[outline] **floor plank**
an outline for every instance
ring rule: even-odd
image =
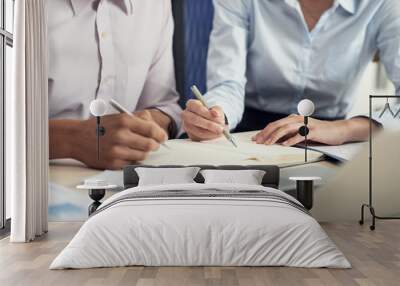
[[[323,285],[370,286],[383,286],[399,285],[398,281],[400,270],[400,223],[395,221],[379,222],[376,232],[369,231],[368,226],[359,226],[355,223],[326,224],[322,225],[331,238],[345,254],[354,267],[348,270],[328,269],[311,269],[272,267],[177,267],[128,267],[124,268],[54,271],[48,270],[49,265],[58,253],[64,248],[81,226],[81,223],[51,223],[49,233],[31,244],[10,244],[7,238],[0,241],[0,285],[5,286],[67,285],[65,286],[80,285],[88,286],[97,285],[176,286],[186,285],[201,286],[215,286],[219,285],[236,286],[294,285],[315,286]]]

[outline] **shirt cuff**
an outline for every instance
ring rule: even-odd
[[[207,104],[210,108],[216,106],[217,106],[221,107],[223,111],[230,130],[231,130],[235,129],[240,122],[243,114],[243,111],[239,110],[234,110],[231,103],[227,103],[225,100],[221,100],[219,97],[214,95],[210,93],[207,93],[204,97],[207,103]],[[240,116],[237,115],[240,114]]]

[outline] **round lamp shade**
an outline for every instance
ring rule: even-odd
[[[107,110],[107,104],[104,100],[100,99],[95,99],[97,100],[93,100],[90,105],[90,111],[93,116],[98,117],[104,116]]]
[[[312,115],[313,114],[315,110],[315,106],[314,104],[311,100],[305,99],[301,101],[300,102],[298,105],[298,111],[300,115],[305,116],[307,117]]]

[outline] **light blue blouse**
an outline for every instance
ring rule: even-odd
[[[327,118],[344,117],[351,109],[355,94],[355,90],[365,69],[378,50],[381,60],[385,66],[389,76],[396,86],[397,94],[400,94],[400,0],[335,0],[333,6],[323,14],[317,26],[310,32],[306,23],[300,6],[297,0],[214,0],[215,8],[214,26],[210,41],[208,65],[208,92],[206,96],[209,105],[220,105],[225,111],[231,128],[235,127],[241,120],[245,105],[265,111],[286,114],[296,113],[296,108],[299,101],[305,98],[313,100],[316,105],[316,116]]]

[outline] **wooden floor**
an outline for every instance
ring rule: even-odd
[[[324,228],[354,266],[352,270],[300,269],[275,267],[271,268],[253,268],[249,267],[239,268],[192,267],[186,268],[150,268],[138,267],[107,269],[57,271],[48,270],[49,264],[73,236],[80,227],[79,223],[50,223],[50,231],[48,235],[31,244],[9,244],[8,239],[0,240],[0,286],[37,285],[66,285],[70,286],[81,285],[134,285],[141,286],[164,285],[168,286],[191,285],[225,285],[229,286],[240,285],[244,286],[279,285],[363,285],[380,285],[385,286],[400,285],[400,223],[392,221],[378,223],[376,232],[370,232],[367,226],[361,227],[356,224],[324,224]]]

